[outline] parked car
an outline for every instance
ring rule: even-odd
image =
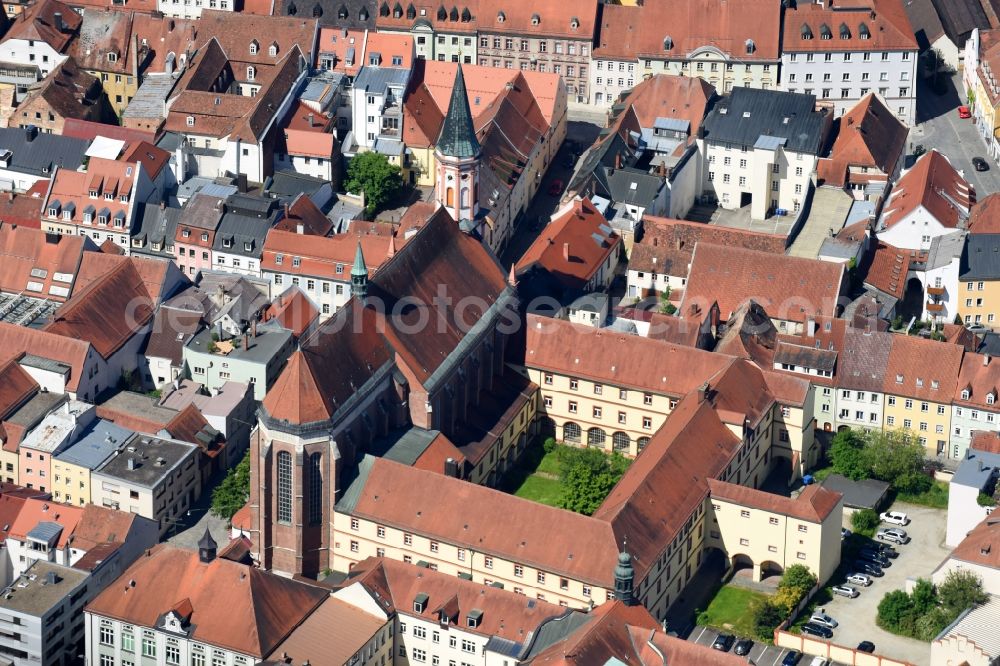
[[[989,170],[989,166],[987,161],[981,157],[972,157],[972,160],[971,160],[975,170],[978,172],[984,172]]]
[[[966,324],[966,328],[970,331],[976,331],[974,332],[983,331],[987,329],[983,324],[979,323],[970,323]]]
[[[824,658],[815,656],[810,663],[810,666],[827,666],[830,662]]]
[[[857,651],[872,654],[875,649],[875,645],[870,641],[861,641],[857,647]]]
[[[884,576],[884,571],[878,564],[862,560],[857,560],[854,564],[855,569],[863,573],[876,577],[880,577]]]
[[[832,638],[833,632],[830,628],[810,622],[801,626],[801,633],[808,635],[815,636],[827,639]]]
[[[883,556],[892,559],[899,557],[899,552],[890,544],[873,542],[871,547],[877,549]]]
[[[562,180],[557,178],[552,181],[548,190],[548,194],[551,196],[559,196],[562,192],[564,184]]]
[[[870,586],[873,582],[872,578],[869,575],[860,573],[853,573],[846,578],[847,582],[865,587]]]
[[[967,119],[971,118],[971,112],[968,107],[963,105],[958,107],[958,114],[961,119]]]
[[[788,652],[781,662],[781,666],[795,666],[801,659],[803,653],[793,650]]]
[[[848,585],[838,585],[831,588],[831,593],[849,598],[856,598],[860,594],[857,589]]]
[[[733,650],[735,655],[744,656],[749,654],[754,645],[754,640],[743,638],[736,642]]]
[[[876,538],[882,541],[885,541],[902,545],[908,543],[910,539],[905,531],[897,528],[880,529],[876,534]]]
[[[908,525],[910,521],[908,517],[905,513],[896,511],[888,511],[880,514],[880,520],[884,522],[896,525],[904,526]]]
[[[891,566],[891,562],[888,557],[883,556],[880,552],[868,549],[864,549],[858,552],[858,557],[863,560],[869,562],[874,563],[883,568],[888,568]]]
[[[842,540],[845,539],[849,538],[852,534],[851,530],[842,527],[841,532],[841,536]]]
[[[734,643],[735,637],[731,634],[719,634],[716,638],[712,645],[713,649],[725,652],[728,652]]]
[[[833,618],[825,613],[823,608],[818,611],[813,612],[808,622],[831,628],[836,628],[839,623]]]

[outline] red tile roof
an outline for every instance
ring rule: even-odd
[[[568,289],[584,289],[603,267],[607,274],[612,270],[621,246],[621,238],[612,229],[605,219],[588,198],[572,200],[553,214],[553,218],[519,260],[516,267],[517,273],[523,273],[535,266],[545,270]],[[613,257],[611,267],[607,266],[609,257]]]
[[[40,0],[25,9],[22,13],[18,15],[5,35],[6,40],[15,39],[43,41],[59,53],[63,53],[78,31],[82,21],[80,14],[58,0]],[[56,26],[55,13],[60,13],[66,30],[60,31]]]
[[[414,61],[414,47],[413,38],[410,34],[392,33],[383,33],[369,32],[367,35],[365,61],[364,65],[368,62],[367,58],[373,53],[381,54],[381,66],[385,67],[389,66],[406,69],[412,68]],[[401,57],[401,65],[391,65],[392,58],[397,56]]]
[[[630,269],[687,278],[696,244],[700,242],[751,249],[774,254],[785,254],[787,238],[783,236],[721,226],[653,216],[643,216],[644,233],[641,240],[633,244],[628,265]]]
[[[741,439],[722,422],[709,400],[700,401],[697,393],[692,393],[679,402],[665,423],[654,435],[595,513],[593,518],[609,522],[614,532],[614,543],[627,542],[636,572],[636,580],[642,580],[694,511],[708,496],[707,479],[718,477],[726,468],[741,446]],[[606,568],[614,560],[606,559]]]
[[[37,229],[41,228],[41,216],[44,192],[39,197],[30,193],[18,194],[8,193],[0,198],[0,223],[27,228]],[[37,181],[47,186],[49,180]]]
[[[329,595],[326,590],[220,558],[204,563],[200,561],[198,552],[160,544],[136,561],[122,576],[122,580],[135,581],[135,585],[110,585],[86,607],[89,612],[145,627],[155,627],[158,618],[184,600],[190,604],[190,636],[193,640],[261,658],[267,655]]]
[[[947,404],[951,402],[956,391],[964,350],[958,345],[911,336],[897,334],[892,336],[892,345],[889,355],[883,386],[884,393]]]
[[[357,247],[360,242],[368,271],[371,276],[386,259],[390,243],[390,236],[373,234],[357,235],[348,233],[322,237],[276,229],[271,230],[266,237],[261,262],[261,270],[307,276],[314,276],[348,282]],[[299,266],[294,266],[293,257],[299,258]],[[341,266],[341,271],[337,271],[337,266]],[[277,263],[280,255],[281,263]]]
[[[744,486],[709,478],[708,484],[712,497],[732,502],[744,507],[758,509],[814,523],[822,523],[841,502],[842,494],[825,488],[818,484],[809,485],[794,499]]]
[[[376,636],[385,625],[394,622],[392,618],[386,619],[366,611],[352,603],[330,596],[273,651],[274,661],[263,662],[267,664],[309,664],[313,666],[342,666],[349,663],[360,652],[366,650],[366,644],[377,644]]]
[[[0,291],[17,294],[23,293],[51,299],[57,301],[64,301],[73,288],[83,257],[84,238],[70,235],[49,235],[40,230],[3,224],[0,227]],[[40,285],[39,289],[29,288],[29,283]]]
[[[912,257],[910,251],[897,248],[880,241],[877,246],[875,251],[864,282],[894,297],[898,300],[902,300],[906,287],[908,273]]]
[[[120,511],[101,506],[88,503],[83,507],[79,522],[73,534],[73,547],[83,550],[89,550],[102,544],[113,543],[125,543],[133,527],[136,522],[151,522],[150,520],[134,513]]]
[[[989,515],[974,528],[951,553],[951,558],[965,562],[993,569],[1000,569],[1000,517],[993,515]]]
[[[446,436],[442,433],[438,433],[428,446],[413,464],[415,468],[444,474],[445,464],[449,459],[455,462],[459,470],[464,469],[466,460],[461,450]]]
[[[295,337],[299,337],[318,320],[319,311],[309,298],[299,287],[291,286],[274,300],[263,313],[263,321],[277,320],[282,327],[292,332]]]
[[[198,21],[169,17],[159,14],[136,14],[133,19],[133,37],[141,44],[144,39],[149,48],[148,58],[145,73],[160,73],[165,72],[167,57],[171,52],[176,55],[195,50],[196,44]],[[152,132],[144,132],[115,127],[113,131],[129,132],[128,139],[124,137],[112,137],[126,140],[144,140],[152,143],[155,138]],[[148,134],[139,138],[138,134]]]
[[[17,356],[26,353],[57,361],[69,365],[71,369],[67,384],[67,391],[75,392],[83,373],[91,343],[85,338],[67,337],[50,332],[16,325],[0,321],[0,348],[6,354]]]
[[[918,48],[917,40],[901,0],[867,0],[849,6],[829,3],[825,6],[809,2],[800,2],[784,12],[783,52],[827,51],[832,49],[830,39],[835,41],[837,51],[866,51],[907,50],[916,52]],[[830,30],[830,38],[825,39],[821,36],[824,24]],[[804,38],[804,26],[808,26],[811,38]],[[841,25],[846,26],[848,37],[843,37]],[[864,38],[862,26],[866,26],[869,36]]]
[[[975,408],[985,408],[994,409],[993,403],[987,403],[987,396],[992,395],[994,401],[1000,399],[1000,362],[984,354],[966,353],[961,361],[961,368],[958,378],[953,399],[955,404]],[[963,391],[969,391],[969,398],[963,398]]]
[[[91,225],[95,228],[114,229],[114,218],[119,213],[123,215],[124,224],[119,233],[129,233],[134,184],[137,176],[134,163],[91,157],[85,171],[74,171],[61,168],[56,174],[42,210],[44,216],[50,217],[49,210],[58,202],[61,207],[54,218],[61,221],[68,204],[72,203],[75,207],[71,222],[79,227],[84,225],[85,210],[88,206],[94,209]],[[101,210],[108,210],[104,226],[99,224],[98,216]],[[95,198],[89,194],[94,191],[98,192]],[[126,197],[126,201],[120,201],[122,196]]]
[[[651,339],[604,330],[529,313],[526,320],[525,367],[565,374],[611,385],[679,397],[687,394],[723,371],[734,359],[728,356]],[[648,361],[653,358],[657,359],[656,364]]]
[[[171,268],[170,262],[139,256],[124,257],[98,252],[85,252],[81,260],[79,272],[74,287],[74,292],[79,292],[93,283],[103,279],[114,270],[126,264],[131,264],[137,272],[150,298],[157,302],[163,297],[167,275]]]
[[[39,386],[35,381],[17,362],[16,358],[10,358],[0,366],[0,422],[8,417],[39,391]]]
[[[538,503],[452,477],[417,469],[383,458],[374,458],[363,491],[352,513],[356,516],[472,549],[526,564],[547,571],[608,588],[613,585],[613,566],[618,554],[615,539],[607,522]],[[449,496],[450,510],[445,512],[440,510],[438,496]],[[435,487],[435,493],[426,493],[427,487]],[[505,521],[497,521],[496,516],[507,516]],[[518,530],[509,529],[510,524],[517,524]]]
[[[252,516],[250,504],[248,503],[233,515],[230,521],[231,524],[234,529],[239,529],[248,532],[252,529]]]
[[[44,331],[73,339],[89,340],[104,358],[108,359],[145,326],[153,318],[153,302],[142,282],[141,276],[131,261],[125,261],[101,279],[74,291],[74,296],[57,310],[52,321],[44,327]]]
[[[83,139],[92,141],[98,136],[124,141],[144,141],[151,142],[155,141],[155,133],[141,130],[127,128],[74,118],[66,118],[62,135],[74,138]],[[143,18],[137,15],[137,21]]]
[[[720,3],[715,0],[693,0],[682,3],[650,3],[644,6],[639,22],[639,36],[636,40],[636,56],[676,60],[687,59],[692,52],[702,48],[717,49],[730,57],[752,62],[765,61],[776,62],[780,57],[781,5],[765,0],[747,0],[737,3],[732,2]],[[669,51],[664,51],[664,41],[669,36],[673,45]],[[747,40],[753,40],[754,53],[747,55]],[[709,16],[713,17],[709,25],[704,19]]]
[[[304,234],[323,237],[329,235],[333,229],[333,223],[322,212],[310,198],[302,194],[297,197],[285,210],[285,214],[272,229],[297,233],[300,224]]]
[[[717,95],[713,86],[700,77],[685,77],[660,74],[644,79],[635,86],[623,103],[631,109],[641,127],[652,128],[658,117],[674,118],[687,121],[690,125],[688,131],[691,138],[695,137],[706,112],[709,102]],[[604,9],[633,9],[626,6],[606,5]]]
[[[821,160],[818,166],[821,176],[828,184],[843,186],[849,177],[848,172],[850,167],[866,167],[887,176],[892,174],[905,148],[908,132],[907,126],[885,107],[881,99],[873,93],[869,93],[837,121],[838,131],[829,157]],[[854,175],[872,181],[873,173],[862,175]]]
[[[365,43],[367,36],[367,30],[358,30],[335,27],[321,27],[317,45],[317,52],[314,67],[320,70],[321,66],[320,59],[323,54],[329,54],[334,56],[335,60],[333,71],[340,72],[352,77],[356,75],[365,62]],[[351,65],[347,65],[347,55],[350,48],[354,48],[354,58]]]
[[[597,2],[571,3],[539,3],[528,0],[480,0],[479,5],[478,24],[480,32],[512,33],[522,36],[552,37],[566,39],[574,39],[591,42],[594,34],[597,9]],[[572,22],[575,18],[578,25],[574,28]],[[534,16],[538,16],[538,22],[533,21]]]
[[[262,405],[271,418],[295,424],[302,424],[320,421],[330,418],[332,412],[328,408],[322,396],[320,388],[302,353],[298,351],[293,353],[271,390],[267,392]]]
[[[958,228],[966,217],[968,210],[976,198],[971,186],[959,173],[946,157],[936,150],[932,150],[919,158],[914,166],[899,179],[884,207],[879,227],[888,228],[901,221],[922,206],[945,228]]]
[[[55,503],[50,501],[39,499],[26,499],[15,520],[11,524],[8,535],[22,541],[26,540],[27,534],[41,522],[53,522],[63,526],[57,542],[57,547],[64,548],[81,523],[84,515],[84,508]]]
[[[168,152],[146,141],[139,141],[125,147],[119,161],[130,163],[140,163],[150,179],[155,180],[167,165],[171,156]]]
[[[976,202],[973,206],[968,219],[968,228],[970,233],[975,234],[1000,233],[1000,192],[994,192]]]
[[[748,300],[754,300],[762,306],[773,319],[802,322],[812,315],[835,316],[842,287],[844,269],[842,265],[823,261],[773,254],[742,248],[700,243],[695,250],[686,287],[682,310],[686,315],[693,306],[705,313],[715,301],[719,305],[721,317],[726,319]]]

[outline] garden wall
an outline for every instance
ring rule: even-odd
[[[806,654],[823,657],[836,662],[853,666],[915,666],[907,662],[900,661],[877,655],[859,652],[855,649],[842,646],[817,638],[791,633],[781,629],[776,629],[774,636],[774,642],[777,646],[788,649],[797,650]]]

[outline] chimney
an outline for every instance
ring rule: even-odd
[[[38,128],[34,125],[28,125],[25,130],[26,132],[26,141],[30,143],[34,140],[38,133]]]
[[[563,255],[564,261],[569,262],[570,260],[570,244],[567,242],[563,244]]]
[[[677,250],[681,250],[683,246],[683,240],[679,238],[678,238],[676,242],[676,248]]]
[[[458,478],[458,466],[457,461],[453,458],[450,457],[446,459],[444,466],[444,472],[446,476],[449,476],[454,478]]]
[[[251,335],[254,340],[257,336],[257,321],[258,320],[254,319],[251,322]]]
[[[296,224],[296,233],[300,235],[304,235],[304,225],[301,221]]]
[[[658,245],[658,238],[654,236],[652,239],[652,243],[653,247],[657,247]]]
[[[310,112],[307,117],[308,119],[309,126],[310,128],[314,127],[314,113]]]
[[[56,29],[60,32],[66,32],[66,26],[63,20],[62,13],[60,12],[53,12],[53,21]]]
[[[136,468],[136,462],[135,458],[131,457],[130,456],[127,460],[127,469],[130,471],[134,471]]]
[[[984,353],[983,364],[984,366],[988,366],[990,362],[990,357],[988,353],[986,353],[985,355]]]
[[[249,333],[244,333],[243,338],[243,349],[245,350],[249,348],[249,342],[250,338]]]
[[[48,585],[53,585],[57,584],[61,580],[59,576],[54,571],[50,571],[46,573],[45,583]]]
[[[709,384],[706,382],[699,387],[698,392],[698,398],[699,404],[706,400],[709,388]]]
[[[165,208],[165,201],[161,200],[159,203],[159,207],[162,212]]]
[[[168,32],[172,32],[175,26],[175,21],[171,18],[168,22]]]
[[[283,205],[284,216],[286,219],[290,219],[289,206],[287,202],[286,201]]]

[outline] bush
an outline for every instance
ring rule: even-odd
[[[950,572],[938,588],[937,593],[943,607],[951,617],[951,621],[967,608],[973,605],[984,603],[988,600],[989,596],[983,591],[981,578],[973,572],[962,569],[957,569]]]
[[[774,640],[774,631],[784,619],[781,610],[776,604],[769,600],[762,600],[751,605],[752,620],[755,634],[758,639],[766,641]]]
[[[619,453],[615,452],[609,455],[597,448],[565,448],[560,458],[560,477],[563,493],[560,503],[561,507],[585,515],[592,515],[607,496],[626,470],[630,461]]]
[[[878,605],[877,616],[877,625],[891,632],[909,634],[913,624],[913,605],[910,596],[904,590],[895,590],[886,594]]]
[[[549,454],[556,450],[557,445],[556,441],[553,437],[549,437],[544,440],[543,445],[543,450],[545,454]]]
[[[975,574],[966,570],[955,570],[948,574],[944,582],[936,588],[931,582],[925,579],[918,580],[911,595],[899,589],[886,594],[878,606],[877,624],[890,632],[930,642],[966,609],[976,604],[984,603],[989,597],[983,592],[981,579]]]
[[[910,495],[918,495],[928,491],[933,485],[933,480],[927,475],[922,472],[908,472],[898,476],[893,484],[897,491]]]
[[[980,493],[977,498],[977,505],[985,507],[992,507],[996,506],[997,502],[996,498],[991,495],[984,493]]]
[[[874,510],[868,509],[864,509],[855,512],[851,517],[851,524],[855,531],[862,532],[871,532],[879,525],[880,519]]]

